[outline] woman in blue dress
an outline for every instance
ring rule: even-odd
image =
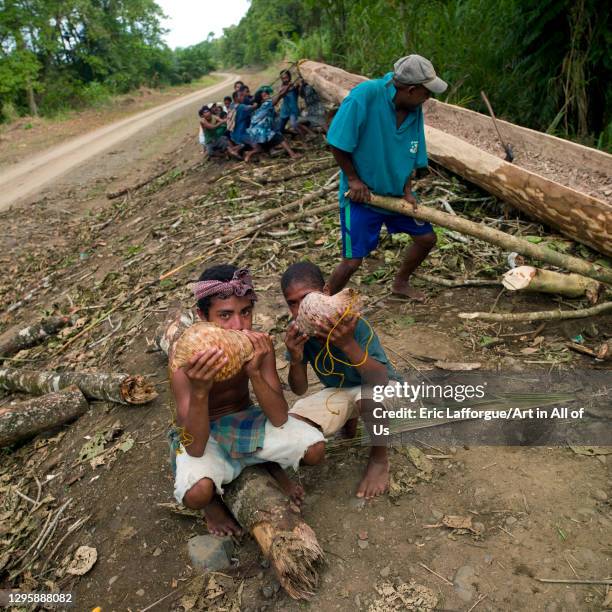
[[[252,147],[245,155],[245,161],[248,162],[254,156],[264,151],[268,151],[274,147],[281,146],[291,158],[295,158],[300,157],[289,146],[282,135],[274,130],[276,113],[274,106],[280,97],[280,94],[272,98],[273,89],[268,86],[263,86],[258,89],[254,97],[254,101],[256,108],[253,112],[250,125],[247,131],[248,144]]]

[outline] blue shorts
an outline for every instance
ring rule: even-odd
[[[384,222],[389,234],[404,233],[414,236],[418,236],[433,233],[433,228],[430,223],[420,221],[406,215],[383,212],[379,209],[358,203],[349,200],[346,206],[340,208],[340,216],[343,251],[343,258],[363,258],[377,248],[381,229]]]

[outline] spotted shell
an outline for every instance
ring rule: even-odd
[[[242,331],[224,329],[214,324],[205,322],[197,322],[186,329],[177,341],[173,349],[169,366],[171,372],[187,364],[194,354],[210,348],[218,348],[223,350],[228,362],[215,377],[215,382],[223,381],[231,378],[238,374],[244,364],[252,358],[254,350],[251,341]]]
[[[359,310],[359,297],[356,291],[349,288],[347,288],[332,296],[317,292],[312,292],[308,294],[302,299],[296,319],[296,323],[301,332],[312,336],[317,330],[317,325],[320,323],[326,324],[326,317],[330,317],[333,321],[337,321],[339,317],[346,309],[350,307],[352,313],[358,314]]]

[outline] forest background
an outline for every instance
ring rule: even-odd
[[[388,72],[397,58],[415,52],[430,58],[450,87],[442,99],[485,112],[479,91],[485,91],[498,115],[516,123],[569,138],[610,151],[612,147],[612,19],[605,3],[594,0],[311,0],[251,0],[249,10],[238,24],[225,29],[222,37],[214,38],[203,23],[203,41],[197,45],[172,50],[163,42],[162,11],[153,0],[0,0],[0,120],[9,121],[23,114],[51,116],[63,110],[101,104],[113,96],[142,86],[155,87],[191,82],[215,69],[265,65],[283,59],[293,61],[304,57],[327,62],[373,78]],[[222,10],[222,4],[211,4],[211,10]]]

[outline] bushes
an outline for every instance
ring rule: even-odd
[[[609,52],[610,18],[604,6],[596,0],[423,0],[315,0],[289,1],[279,7],[279,0],[253,0],[248,13],[237,26],[227,29],[221,42],[224,60],[231,66],[275,59],[282,55],[294,60],[304,57],[319,59],[371,77],[389,72],[396,58],[416,52],[431,59],[442,77],[451,84],[445,99],[486,113],[479,92],[485,90],[499,116],[523,125],[574,137],[591,144],[609,148],[612,116],[612,63]],[[283,44],[270,44],[282,35]],[[285,21],[293,15],[294,21],[289,27]]]

